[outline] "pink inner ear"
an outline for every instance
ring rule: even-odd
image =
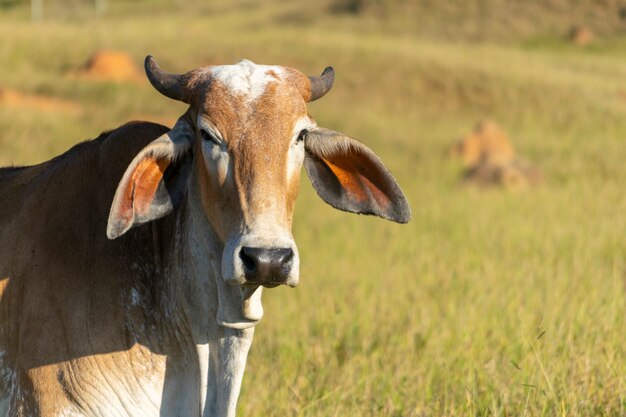
[[[121,211],[130,214],[131,206],[137,216],[142,217],[148,214],[152,202],[159,185],[170,162],[163,158],[159,159],[148,157],[139,162],[134,170],[125,193],[124,206]]]
[[[344,189],[352,198],[360,203],[371,197],[375,199],[376,203],[384,210],[390,206],[391,202],[385,192],[378,187],[385,184],[386,179],[379,176],[379,170],[370,168],[367,161],[362,161],[358,155],[344,155],[341,159],[332,161],[324,159],[327,165],[335,175]]]

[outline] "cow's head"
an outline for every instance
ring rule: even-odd
[[[410,209],[396,181],[375,154],[361,143],[342,134],[318,127],[307,111],[306,103],[322,97],[333,85],[334,71],[329,66],[320,77],[308,77],[294,69],[277,66],[261,66],[245,60],[235,65],[203,67],[181,75],[166,74],[149,55],[145,63],[147,76],[154,87],[165,96],[187,103],[190,107],[169,132],[146,146],[131,163],[120,183],[110,213],[107,234],[110,240],[120,236],[132,227],[167,215],[186,194],[190,176],[194,172],[204,214],[224,247],[221,265],[222,280],[227,284],[251,287],[285,285],[294,286],[299,282],[299,256],[291,231],[295,199],[298,192],[301,168],[303,163],[319,197],[337,209],[362,214],[371,214],[402,223],[409,221]]]

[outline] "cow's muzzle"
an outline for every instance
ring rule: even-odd
[[[291,287],[297,286],[299,281],[299,256],[297,246],[288,232],[278,233],[272,230],[257,229],[253,232],[232,236],[227,240],[222,257],[222,277],[226,284],[254,288],[261,286],[268,287],[275,287],[279,285],[285,285]]]
[[[282,284],[286,284],[291,272],[293,265],[294,253],[291,248],[273,248],[251,247],[243,246],[238,254],[243,265],[243,270],[246,280],[245,285],[262,285],[266,287],[274,287]]]

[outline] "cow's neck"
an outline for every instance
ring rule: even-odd
[[[169,233],[173,247],[163,265],[164,288],[167,292],[162,314],[167,321],[170,314],[176,333],[185,335],[187,331],[197,353],[198,377],[200,388],[200,407],[204,415],[234,415],[236,404],[248,351],[252,340],[255,321],[246,318],[244,312],[244,297],[251,297],[239,288],[227,285],[221,277],[221,261],[223,246],[204,215],[198,193],[197,177],[192,174],[187,199],[166,224],[162,223],[156,233]],[[260,307],[260,289],[252,297]]]
[[[197,177],[192,175],[186,202],[176,216],[175,239],[177,246],[170,251],[171,255],[169,262],[175,278],[173,283],[177,297],[176,302],[185,309],[187,323],[191,326],[196,342],[203,342],[207,340],[206,332],[211,331],[213,326],[242,330],[255,326],[262,315],[261,297],[262,287],[242,289],[242,287],[226,284],[221,275],[222,268],[221,264],[224,245],[213,230],[202,208],[198,190]]]

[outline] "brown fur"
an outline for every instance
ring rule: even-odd
[[[222,240],[235,231],[271,210],[277,223],[290,229],[293,217],[293,211],[299,185],[299,175],[295,176],[287,184],[287,155],[291,142],[294,125],[300,117],[307,115],[306,105],[299,89],[289,82],[271,82],[262,96],[254,103],[246,104],[243,97],[233,96],[219,81],[211,81],[208,85],[203,111],[224,137],[231,159],[232,178],[227,179],[228,184],[220,184],[217,178],[212,178],[204,168],[199,166],[202,199],[208,218]]]
[[[73,391],[65,392],[58,379],[65,372],[73,372],[85,381],[90,381],[89,373],[101,369],[111,373],[110,378],[120,378],[128,371],[113,364],[127,364],[129,358],[140,354],[129,337],[129,328],[136,320],[135,313],[125,308],[123,297],[133,285],[148,289],[156,283],[141,274],[130,274],[128,257],[139,263],[150,257],[153,228],[143,226],[119,241],[109,241],[105,234],[108,210],[119,179],[130,162],[140,149],[167,130],[162,126],[146,123],[129,123],[92,141],[80,144],[55,159],[36,166],[0,169],[0,194],[5,202],[0,208],[0,271],[4,277],[0,303],[0,350],[5,353],[5,362],[0,365],[11,369],[23,395],[13,398],[12,410],[19,415],[56,415],[57,409],[71,398]],[[160,342],[146,334],[141,344],[156,352],[175,354],[165,338]],[[89,386],[74,386],[84,394]]]

